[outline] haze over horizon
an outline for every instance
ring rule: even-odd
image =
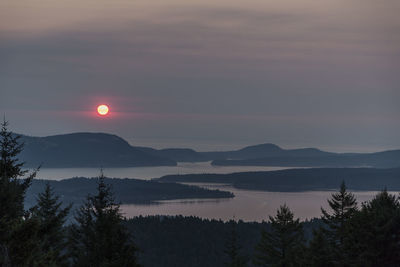
[[[395,0],[375,1],[323,1],[301,0],[266,1],[252,0],[246,2],[220,0],[216,1],[114,1],[94,0],[59,2],[40,0],[33,3],[29,0],[13,1],[8,0],[0,2],[0,114],[5,114],[13,131],[24,134],[38,136],[75,132],[103,132],[117,134],[136,146],[167,147],[189,147],[200,151],[231,149],[262,143],[274,143],[284,148],[313,147],[336,152],[368,152],[400,148],[400,87],[400,16],[400,2]],[[100,102],[110,105],[110,116],[101,118],[95,114],[95,108]]]

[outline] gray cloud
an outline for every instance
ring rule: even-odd
[[[296,145],[317,145],[342,146],[354,144],[360,146],[400,146],[397,136],[400,132],[397,120],[400,110],[396,100],[400,98],[399,85],[400,39],[398,34],[399,20],[365,24],[365,19],[325,17],[318,13],[298,11],[286,12],[232,8],[198,8],[182,7],[176,11],[168,10],[151,19],[126,19],[115,22],[96,20],[36,34],[2,32],[0,47],[1,112],[6,113],[20,131],[36,134],[89,130],[111,131],[133,140],[148,138],[169,140],[174,139],[207,140],[211,142],[252,143],[268,141]],[[105,123],[79,113],[88,111],[100,101],[109,101],[115,109],[117,116]]]

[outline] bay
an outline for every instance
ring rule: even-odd
[[[235,197],[231,199],[212,199],[206,200],[200,199],[178,200],[161,201],[155,205],[122,205],[121,207],[123,212],[126,217],[130,217],[152,215],[165,215],[172,216],[176,215],[193,216],[210,219],[214,219],[226,221],[230,219],[248,221],[267,221],[269,215],[274,216],[280,205],[287,204],[297,217],[301,218],[302,220],[314,218],[321,216],[321,207],[328,209],[327,199],[331,198],[332,191],[281,192],[273,192],[236,189],[229,185],[203,184],[196,183],[196,185],[212,189],[217,189],[230,191],[234,193]],[[359,203],[372,199],[377,192],[375,191],[357,191],[352,193],[354,193]]]
[[[130,217],[152,215],[167,215],[172,216],[176,215],[193,216],[203,217],[201,218],[228,220],[233,219],[247,221],[260,221],[267,220],[269,215],[274,215],[279,206],[285,203],[294,211],[296,217],[303,219],[308,219],[321,216],[321,207],[327,208],[327,199],[331,197],[332,191],[281,192],[272,192],[237,189],[229,185],[217,184],[209,184],[191,183],[205,188],[225,190],[233,192],[236,196],[231,199],[192,199],[161,201],[156,204],[148,205],[121,205],[122,211],[126,217]],[[122,178],[150,179],[172,174],[216,173],[221,174],[252,171],[268,171],[289,169],[284,167],[264,167],[242,166],[213,166],[208,162],[202,162],[198,163],[180,163],[176,166],[148,167],[116,168],[108,168],[102,169],[107,177]],[[75,177],[95,177],[99,175],[101,169],[95,168],[43,168],[38,174],[37,178],[42,179],[58,180]],[[359,203],[372,199],[377,192],[373,191],[365,191],[361,192],[354,192]]]
[[[191,174],[212,173],[223,174],[236,172],[259,171],[268,171],[285,169],[289,169],[285,167],[269,167],[247,166],[215,166],[211,165],[211,162],[204,162],[188,163],[184,162],[179,164],[176,166],[145,167],[117,168],[104,168],[103,171],[106,176],[112,178],[126,178],[147,179],[158,178],[165,175],[180,174]],[[100,173],[100,168],[43,168],[38,172],[37,179],[59,180],[75,177],[98,177]]]

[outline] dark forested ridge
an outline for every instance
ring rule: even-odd
[[[212,164],[228,166],[234,165],[239,166],[245,165],[252,166],[279,166],[302,167],[362,167],[362,166],[387,168],[400,167],[400,150],[396,150],[373,153],[335,153],[322,151],[315,148],[285,149],[273,144],[263,144],[246,147],[242,149],[231,151],[207,152],[198,152],[194,150],[185,148],[153,149],[154,148],[132,146],[125,140],[115,135],[100,133],[74,133],[42,137],[34,137],[24,136],[20,139],[25,143],[25,147],[21,154],[20,158],[29,164],[25,166],[36,166],[41,163],[45,167],[125,167],[148,166],[174,166],[179,162],[197,162],[212,161]]]
[[[196,198],[230,198],[234,196],[232,193],[218,190],[210,190],[203,188],[174,183],[163,183],[155,181],[149,181],[133,179],[104,178],[105,182],[113,187],[116,195],[116,201],[125,204],[140,204],[153,203],[162,200]],[[87,195],[95,193],[97,180],[96,178],[84,178],[74,178],[57,181],[47,180],[41,180],[35,179],[27,191],[25,202],[26,207],[32,206],[36,201],[36,197],[38,193],[43,191],[47,183],[54,189],[55,194],[62,196],[62,200],[65,204],[72,203],[76,205],[80,205]]]
[[[160,178],[159,181],[172,182],[221,183],[232,184],[235,188],[254,190],[277,191],[283,192],[288,191],[325,190],[331,190],[336,188],[344,179],[349,189],[356,190],[381,190],[386,187],[387,189],[396,191],[400,190],[400,168],[385,169],[367,168],[311,168],[309,169],[292,169],[275,171],[255,172],[244,172],[228,174],[199,174],[177,175],[168,175]]]

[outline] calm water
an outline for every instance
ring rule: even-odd
[[[280,205],[286,203],[295,214],[295,216],[302,219],[320,217],[321,213],[321,206],[327,209],[327,200],[333,192],[329,191],[286,192],[272,192],[244,190],[236,189],[230,186],[222,185],[218,185],[196,184],[204,187],[231,191],[235,194],[235,198],[219,200],[203,200],[199,199],[166,201],[161,201],[159,205],[122,205],[122,209],[126,217],[132,217],[142,215],[155,215],[159,214],[168,215],[173,215],[198,216],[203,218],[229,220],[234,218],[246,221],[260,221],[267,220],[269,215],[275,215]],[[377,192],[366,191],[368,192],[354,192],[359,203],[372,199]]]
[[[203,218],[229,220],[233,218],[248,221],[258,221],[267,220],[269,215],[274,215],[279,206],[285,203],[294,211],[296,216],[303,219],[308,218],[319,217],[321,213],[320,210],[321,206],[326,208],[327,204],[326,200],[329,198],[332,192],[326,191],[315,191],[288,193],[243,190],[237,189],[227,185],[205,184],[196,184],[208,188],[231,191],[235,194],[235,198],[231,199],[200,199],[182,200],[162,201],[158,204],[152,205],[122,205],[121,207],[126,217],[132,217],[142,215],[173,215],[198,216]],[[146,167],[124,168],[107,168],[103,170],[107,177],[148,179],[156,178],[169,174],[210,173],[228,173],[250,171],[265,171],[278,170],[287,168],[273,167],[268,167],[212,166],[209,161],[201,163],[179,163],[178,166],[170,167]],[[95,168],[56,168],[52,169],[42,169],[38,174],[38,178],[57,180],[74,177],[96,177],[99,173],[99,169]],[[359,203],[371,199],[377,192],[355,192]]]
[[[263,167],[243,166],[245,167],[237,166],[213,166],[208,162],[202,162],[200,163],[178,163],[178,166],[147,167],[119,168],[107,168],[103,169],[104,173],[107,177],[120,178],[130,178],[145,179],[158,178],[165,175],[176,174],[212,173],[224,174],[227,173],[251,171],[269,171],[273,170],[288,169],[283,167]],[[100,171],[98,168],[42,168],[38,174],[37,178],[42,179],[58,180],[75,177],[95,177],[99,175]]]

